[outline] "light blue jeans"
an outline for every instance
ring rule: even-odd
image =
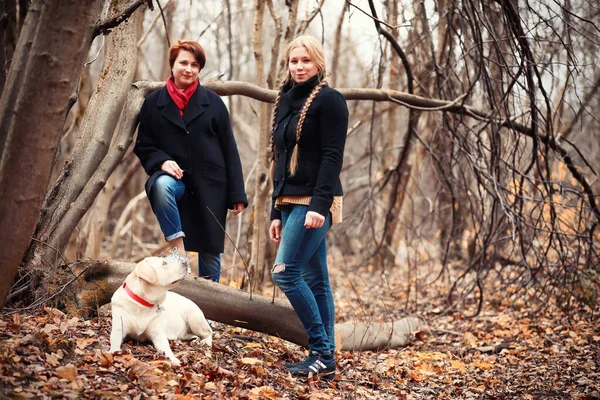
[[[181,219],[177,203],[182,199],[185,192],[185,185],[183,181],[176,179],[169,175],[161,175],[154,182],[150,190],[149,200],[153,210],[158,220],[160,228],[168,242],[186,236],[182,229]],[[200,252],[198,254],[198,276],[218,282],[220,278],[220,254],[215,254]]]
[[[283,228],[281,240],[271,274],[274,281],[281,290],[285,293],[307,332],[309,349],[325,355],[331,354],[335,350],[334,329],[335,309],[328,274],[326,254],[326,243],[325,236],[331,226],[331,216],[328,212],[323,227],[316,229],[306,229],[304,225],[305,217],[308,211],[308,206],[302,205],[286,205],[281,208]]]

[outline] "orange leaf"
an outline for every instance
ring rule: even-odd
[[[113,355],[109,353],[107,353],[101,352],[98,357],[100,366],[105,367],[105,368],[111,366],[113,363]]]
[[[257,364],[262,364],[262,361],[258,359],[254,358],[251,358],[245,357],[241,359],[241,362],[244,364],[254,365]]]
[[[466,372],[466,368],[465,364],[457,360],[450,360],[450,363],[452,367],[461,371],[462,372]]]
[[[475,360],[473,363],[473,365],[484,370],[488,370],[494,367],[494,365],[485,361],[481,360]]]
[[[256,387],[250,390],[251,393],[250,398],[253,399],[260,399],[265,398],[270,399],[274,399],[278,398],[277,393],[272,386],[262,386],[260,387]]]
[[[74,381],[77,375],[77,368],[72,364],[70,363],[65,366],[59,367],[56,370],[57,374],[62,378],[66,379],[72,382]]]

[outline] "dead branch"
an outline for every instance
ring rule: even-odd
[[[197,277],[188,277],[174,291],[194,301],[203,311],[207,318],[227,324],[266,333],[303,346],[307,345],[306,333],[300,321],[287,299],[273,299],[261,295],[253,294],[251,298],[249,293]],[[425,324],[417,318],[408,317],[392,322],[363,322],[336,324],[336,343],[340,351],[365,350],[379,350],[404,346],[411,341],[414,332],[423,329]],[[79,275],[83,274],[84,278],[77,282],[76,295],[81,308],[95,308],[108,303],[112,294],[122,283],[136,264],[117,261],[81,261],[76,264],[75,268]]]
[[[93,36],[104,35],[110,33],[110,30],[116,27],[126,20],[142,5],[147,1],[143,0],[136,0],[124,9],[122,13],[111,18],[105,21],[100,22],[93,30]]]

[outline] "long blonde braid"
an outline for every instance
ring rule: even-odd
[[[298,164],[298,152],[299,154],[298,145],[302,132],[302,128],[307,112],[315,97],[326,84],[326,80],[322,79],[313,89],[305,102],[301,111],[299,120],[296,129],[296,143],[294,147],[290,161],[290,175],[294,176],[297,170]]]

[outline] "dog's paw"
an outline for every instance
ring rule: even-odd
[[[171,362],[174,367],[179,367],[181,365],[181,361],[178,359],[174,357],[170,359]]]
[[[200,339],[200,343],[209,347],[212,347],[212,336],[209,336],[205,338],[201,340]]]
[[[122,352],[121,348],[115,348],[117,349],[110,348],[107,353],[110,354],[122,354]]]

